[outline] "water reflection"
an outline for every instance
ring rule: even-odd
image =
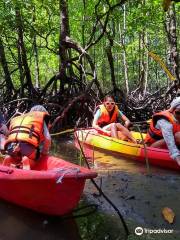
[[[30,210],[5,202],[1,200],[0,203],[0,239],[9,240],[24,240],[41,239],[46,240],[69,239],[76,240],[80,239],[79,232],[76,223],[72,218],[67,220],[61,220],[61,218],[55,217],[51,217],[39,214]]]
[[[51,154],[60,158],[64,158],[62,159],[78,164],[79,162],[79,151],[74,145],[74,143],[73,136],[66,136],[66,138],[62,137],[61,138],[57,137],[54,137],[53,139],[51,151]]]

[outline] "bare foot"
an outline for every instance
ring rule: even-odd
[[[30,170],[30,162],[28,157],[23,157],[22,160],[22,165],[23,165],[22,169],[26,170]]]

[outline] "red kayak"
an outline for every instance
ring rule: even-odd
[[[95,178],[98,174],[88,169],[68,162],[52,156],[47,156],[40,160],[36,166],[36,168],[32,170],[24,170],[0,165],[0,198],[4,199],[8,201],[36,211],[50,215],[63,215],[68,213],[72,211],[77,205],[83,191],[86,179]]]

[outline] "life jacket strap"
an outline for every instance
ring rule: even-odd
[[[164,138],[163,137],[158,135],[159,134],[154,133],[150,128],[148,131],[148,133],[151,137],[152,138],[156,140],[160,140]]]
[[[18,135],[18,133],[24,133],[29,135],[29,138],[35,137],[38,141],[39,142],[40,141],[40,137],[34,132],[28,130],[18,129],[14,129],[16,130],[12,129],[9,135],[16,134]]]

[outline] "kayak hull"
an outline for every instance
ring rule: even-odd
[[[0,165],[0,198],[24,207],[29,208],[38,212],[50,215],[56,215],[60,216],[71,212],[77,205],[83,191],[86,179],[95,178],[97,174],[88,169],[79,166],[60,159],[52,156],[48,156],[40,160],[34,170],[24,170],[13,168],[8,167]]]
[[[77,130],[75,133],[75,137],[79,139],[79,141],[90,146],[106,150],[113,152],[118,153],[122,156],[124,156],[140,162],[146,162],[146,155],[150,165],[154,165],[165,168],[177,170],[180,170],[180,168],[176,162],[172,159],[171,158],[167,149],[160,149],[149,147],[145,147],[144,149],[144,146],[140,144],[136,144],[106,136],[100,134],[94,129],[83,129],[81,130]],[[134,132],[133,134],[136,139],[140,139],[145,137],[145,134],[142,135],[139,133]]]

